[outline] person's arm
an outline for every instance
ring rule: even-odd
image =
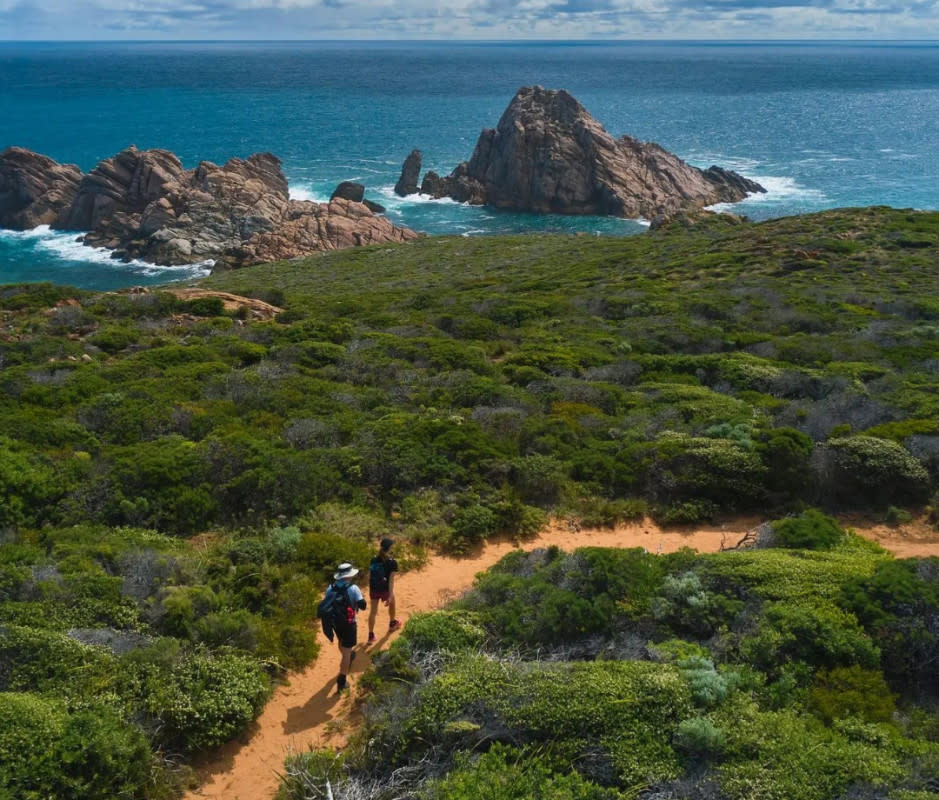
[[[394,583],[395,571],[392,571],[388,577],[388,601],[389,603],[394,600]]]
[[[355,586],[355,595],[357,596],[355,602],[356,605],[359,610],[364,610],[368,607],[364,596],[358,586]]]

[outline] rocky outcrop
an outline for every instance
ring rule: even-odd
[[[342,191],[356,193],[360,201],[337,197],[328,203],[291,200],[279,159],[266,152],[243,159],[234,158],[221,166],[205,161],[192,170],[185,170],[177,157],[167,150],[142,151],[132,147],[102,162],[84,177],[76,167],[63,167],[42,156],[13,148],[0,155],[0,209],[5,209],[0,224],[11,227],[7,219],[26,228],[33,219],[66,230],[86,231],[85,244],[112,249],[116,258],[138,258],[166,266],[214,260],[219,269],[295,257],[320,251],[371,243],[408,241],[419,235],[373,213],[382,207],[361,202],[363,194],[350,185]]]
[[[77,195],[63,223],[57,227],[79,231],[93,230],[117,214],[141,214],[150,203],[166,194],[168,185],[178,183],[185,171],[179,159],[171,152],[158,149],[142,151],[133,146],[99,163],[97,167],[82,178]]]
[[[399,196],[404,197],[418,193],[418,184],[422,163],[422,154],[420,150],[414,149],[407,157],[404,162],[400,176],[394,188],[394,192]]]
[[[385,207],[364,197],[365,188],[363,184],[352,181],[343,181],[336,187],[331,196],[330,201],[337,199],[344,199],[364,204],[369,210],[376,214],[380,214],[385,212]]]
[[[486,204],[505,209],[543,213],[612,215],[629,218],[667,216],[717,203],[739,201],[749,193],[766,191],[758,184],[719,166],[701,170],[688,164],[655,143],[641,142],[626,135],[616,140],[568,92],[535,86],[520,89],[502,116],[496,128],[482,131],[470,160],[457,166],[448,177],[428,171],[421,185],[421,191],[434,197],[445,197],[474,204]]]
[[[77,193],[82,176],[78,167],[73,165],[62,165],[50,158],[19,147],[9,147],[0,154],[0,227],[18,230],[26,230],[42,225],[61,226],[60,214],[71,206]]]
[[[351,181],[343,181],[336,187],[331,196],[330,200],[334,200],[338,198],[349,200],[353,202],[363,202],[365,189],[363,184]]]

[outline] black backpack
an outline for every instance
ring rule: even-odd
[[[348,585],[339,589],[334,583],[318,606],[316,616],[332,627],[344,626],[354,620],[355,612],[348,597]]]
[[[386,573],[384,561],[378,556],[374,556],[370,562],[369,575],[369,587],[371,592],[378,593],[383,593],[388,591],[388,577]]]

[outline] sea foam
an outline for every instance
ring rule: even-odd
[[[111,251],[105,248],[90,247],[83,244],[78,233],[54,231],[47,224],[25,231],[0,230],[0,237],[11,242],[18,242],[31,247],[38,253],[53,257],[64,262],[72,262],[78,264],[105,264],[117,270],[148,276],[167,275],[169,280],[182,280],[207,276],[215,262],[211,260],[179,266],[162,266],[136,259],[125,262],[111,257]]]

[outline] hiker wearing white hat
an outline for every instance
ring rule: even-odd
[[[324,633],[330,641],[337,640],[341,655],[339,674],[337,678],[337,691],[340,692],[347,688],[347,676],[355,654],[353,650],[357,643],[357,627],[356,618],[357,610],[366,610],[366,602],[360,589],[352,580],[360,572],[350,562],[340,563],[334,575],[334,583],[330,585],[323,600],[317,610],[317,616],[321,619]]]

